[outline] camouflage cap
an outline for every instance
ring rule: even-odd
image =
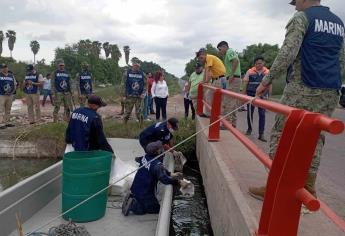
[[[62,59],[57,59],[56,62],[57,65],[65,65],[64,60]]]
[[[296,4],[296,0],[293,0],[288,4],[293,5],[295,6]]]

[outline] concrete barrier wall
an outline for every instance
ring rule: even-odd
[[[218,236],[222,235],[227,236],[237,235],[240,236],[253,235],[257,226],[257,222],[236,180],[224,161],[225,158],[232,154],[222,152],[221,148],[221,143],[212,143],[207,140],[208,131],[200,133],[197,137],[197,155],[207,198],[207,202],[214,235]],[[197,130],[199,130],[206,126],[205,119],[201,120],[197,120]]]

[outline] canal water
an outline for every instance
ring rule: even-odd
[[[10,159],[0,159],[0,192],[31,176],[48,167],[52,165],[58,161],[57,159],[17,159],[13,160],[9,158]]]
[[[183,173],[185,178],[189,180],[193,183],[195,188],[194,197],[186,197],[182,196],[181,192],[176,187],[174,190],[174,196],[172,210],[172,214],[170,228],[170,236],[212,236],[213,234],[210,221],[207,204],[206,198],[201,177],[197,160],[193,158],[192,160],[188,160],[184,168]]]

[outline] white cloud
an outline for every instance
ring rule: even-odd
[[[215,45],[222,40],[228,41],[233,48],[240,51],[247,45],[259,42],[277,44],[281,44],[283,40],[285,31],[285,25],[294,12],[293,7],[288,5],[289,0],[220,0],[216,1],[210,0],[120,0],[61,0],[57,1],[43,0],[2,0],[4,8],[0,17],[3,30],[12,29],[17,32],[17,40],[14,51],[15,58],[23,60],[31,60],[32,56],[29,46],[29,42],[35,39],[40,42],[41,48],[38,57],[46,58],[49,62],[54,56],[54,49],[86,38],[103,42],[107,41],[118,44],[121,49],[125,45],[129,45],[131,49],[131,56],[136,56],[143,60],[154,61],[179,76],[183,75],[185,63],[194,55],[195,51],[209,43]],[[343,0],[334,0],[326,3],[344,20],[345,14]],[[10,55],[4,43],[4,55]],[[124,64],[124,58],[120,63]]]

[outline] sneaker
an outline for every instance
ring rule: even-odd
[[[254,187],[249,187],[249,194],[256,199],[263,201],[264,199],[265,191],[265,187],[258,187],[260,188]]]
[[[134,199],[133,198],[131,193],[129,191],[125,197],[123,201],[122,208],[122,213],[124,216],[128,216],[128,215],[130,211],[130,206],[131,206]]]
[[[251,135],[252,131],[253,130],[249,129],[246,131],[246,135]]]
[[[199,117],[205,118],[209,118],[209,116],[207,116],[207,115],[203,113],[204,114],[199,115]]]
[[[6,124],[6,127],[15,127],[15,125],[13,124]]]
[[[146,121],[153,121],[149,118],[148,118],[146,119],[144,120]]]
[[[220,130],[227,130],[227,128],[225,126],[221,125],[220,128]]]
[[[0,129],[6,129],[7,127],[5,124],[4,126],[0,126]]]

